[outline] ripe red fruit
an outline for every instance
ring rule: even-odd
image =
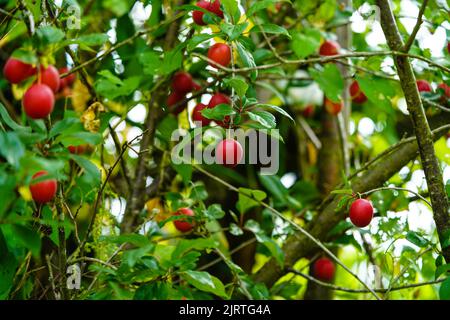
[[[359,85],[357,81],[353,81],[349,88],[349,92],[353,102],[358,104],[362,104],[366,102],[367,101],[367,97],[366,96],[360,89]]]
[[[69,148],[68,149],[70,153],[75,154],[83,154],[85,152],[86,148],[84,145],[80,145],[76,146],[71,145],[67,147]]]
[[[57,181],[54,179],[50,179],[35,183],[31,182],[30,189],[33,200],[40,204],[45,203],[51,201],[54,197],[56,193],[57,189]],[[48,171],[40,171],[33,175],[32,180],[45,175],[48,175]]]
[[[58,71],[54,66],[50,65],[46,68],[41,67],[40,69],[39,78],[39,83],[44,84],[50,87],[54,93],[58,92],[60,88],[60,76]]]
[[[319,53],[322,56],[333,56],[339,54],[340,47],[339,44],[331,40],[327,40],[320,46]]]
[[[201,122],[202,126],[206,126],[210,124],[211,120],[204,117],[201,113],[202,110],[206,108],[208,108],[209,107],[201,103],[198,103],[193,110],[192,116],[192,120],[195,122]]]
[[[443,83],[438,85],[438,88],[443,90],[444,91],[444,95],[448,98],[450,98],[450,86],[446,85],[448,84]]]
[[[228,96],[221,93],[215,93],[211,98],[211,99],[208,105],[209,108],[213,108],[218,105],[221,104],[226,104],[230,105],[231,104],[231,100]]]
[[[313,266],[313,273],[316,278],[323,281],[330,281],[333,279],[335,272],[335,266],[333,262],[329,259],[325,257],[316,260]]]
[[[182,232],[187,232],[191,230],[194,226],[194,224],[190,222],[186,221],[188,219],[178,219],[180,220],[175,220],[173,221],[176,228],[178,230]],[[176,216],[182,215],[189,216],[194,216],[194,212],[190,209],[188,208],[180,208],[173,214]]]
[[[216,162],[225,166],[226,167],[233,168],[239,164],[243,157],[243,150],[241,145],[238,141],[231,139],[225,139],[220,141],[216,147],[215,152],[216,150]]]
[[[424,80],[417,80],[416,82],[419,92],[431,92],[432,90],[432,88],[428,81]]]
[[[23,106],[26,114],[31,118],[36,119],[40,119],[45,118],[53,111],[54,103],[55,98],[52,90],[47,85],[43,84],[33,84],[25,93],[23,97]]]
[[[365,227],[370,224],[373,217],[373,207],[370,201],[363,199],[356,199],[350,207],[350,214],[349,212],[351,222],[356,226],[361,228]]]
[[[174,91],[168,96],[167,101],[167,106],[169,107],[174,105],[180,101],[184,100],[185,99],[185,95],[183,94],[181,94],[176,91]],[[175,115],[176,115],[182,112],[187,107],[187,103],[184,103],[172,111]]]
[[[63,78],[60,78],[60,89],[62,89],[71,86],[74,82],[76,78],[76,74],[74,73],[71,74]],[[58,70],[59,74],[61,74],[69,72],[71,70],[67,67],[63,67],[59,69]]]
[[[221,65],[225,67],[228,66],[231,60],[231,49],[227,44],[221,43],[217,43],[215,44],[209,48],[208,53],[207,55],[209,59],[215,62],[216,63],[210,63],[211,66],[216,67],[218,66],[216,65]]]
[[[343,101],[337,102],[337,103],[332,101],[327,98],[325,98],[325,108],[328,113],[333,115],[337,115],[343,108]]]
[[[21,82],[27,78],[31,76],[36,72],[36,68],[31,65],[14,58],[9,58],[6,63],[3,69],[4,77],[11,83],[16,84]]]
[[[203,20],[203,18],[204,12],[203,12],[199,10],[194,10],[192,14],[193,19],[196,24],[202,26],[206,25],[206,24]],[[202,1],[197,2],[196,6],[208,10],[210,6],[210,2],[208,1],[200,0]]]
[[[302,111],[302,115],[306,118],[311,118],[314,114],[314,105],[307,105]]]
[[[218,0],[213,0],[210,5],[208,9],[208,10],[216,15],[221,18],[224,18],[224,14],[220,7],[221,5],[220,1]]]
[[[172,81],[172,89],[176,92],[181,94],[185,94],[192,91],[194,88],[194,82],[190,74],[186,72],[178,72],[173,76]]]

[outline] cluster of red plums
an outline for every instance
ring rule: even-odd
[[[3,70],[4,76],[10,83],[17,84],[31,77],[36,75],[36,80],[27,90],[24,95],[22,102],[24,110],[28,117],[35,119],[43,119],[50,115],[53,110],[55,101],[55,94],[70,86],[75,81],[75,75],[72,74],[62,79],[60,77],[60,73],[68,72],[68,68],[62,68],[58,70],[53,66],[44,67],[42,66],[38,69],[31,65],[14,58],[9,58],[6,63]]]
[[[60,74],[68,72],[70,70],[66,67],[58,69],[51,65],[47,67],[41,66],[37,68],[16,58],[11,57],[7,61],[3,70],[4,76],[11,84],[18,84],[31,77],[36,76],[36,78],[32,85],[28,88],[23,96],[22,102],[24,110],[27,116],[33,119],[43,119],[49,116],[53,110],[55,102],[55,94],[63,93],[65,89],[70,87],[75,80],[75,73],[64,78],[60,78]],[[36,203],[43,204],[52,200],[57,192],[57,182],[54,178],[32,183],[34,179],[40,179],[44,176],[48,175],[48,171],[40,171],[32,176],[32,181],[30,185],[30,191],[33,199]],[[80,153],[84,152],[85,146],[68,146],[69,151],[73,153]]]

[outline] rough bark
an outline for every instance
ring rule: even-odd
[[[435,153],[432,134],[425,113],[422,102],[416,83],[416,79],[408,57],[397,55],[393,57],[397,70],[403,92],[406,99],[408,109],[419,148],[420,157],[425,175],[433,209],[433,215],[440,241],[442,246],[449,236],[450,226],[449,204],[445,191],[442,173],[438,160]],[[381,25],[385,35],[387,43],[391,50],[396,51],[401,51],[404,45],[388,0],[377,0],[377,4],[380,9]],[[447,262],[450,262],[450,247],[442,248],[443,254]]]

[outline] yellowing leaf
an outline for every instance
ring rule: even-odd
[[[87,110],[85,110],[80,118],[80,119],[83,124],[85,129],[91,132],[97,132],[100,126],[100,121],[97,117],[99,113],[106,111],[104,107],[100,102],[96,102],[89,106]]]
[[[82,83],[78,78],[74,83],[73,85],[72,94],[71,99],[72,97],[72,104],[75,111],[80,112],[84,111],[86,109],[88,101],[90,100],[90,95],[88,90]]]

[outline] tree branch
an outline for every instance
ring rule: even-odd
[[[439,163],[434,151],[433,138],[424,110],[419,92],[417,88],[415,75],[407,56],[394,56],[394,59],[401,85],[407,104],[417,141],[424,171],[430,195],[430,199],[432,204],[434,218],[441,245],[443,245],[449,236],[450,226],[449,205],[445,191],[442,173]],[[385,35],[388,44],[391,50],[396,51],[402,50],[403,44],[395,19],[390,7],[388,0],[377,0],[377,3],[380,8],[381,15],[381,25]],[[450,247],[442,247],[443,254],[447,262],[450,262]]]

